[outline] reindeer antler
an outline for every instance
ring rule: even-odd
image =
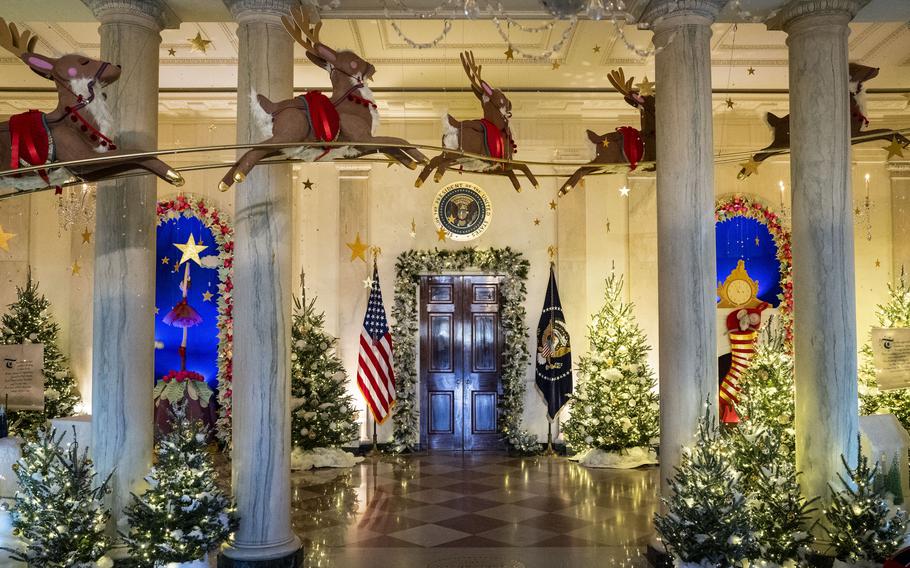
[[[282,22],[286,30],[295,40],[299,44],[312,54],[318,55],[315,45],[320,43],[319,38],[319,34],[322,24],[321,20],[314,25],[311,24],[309,16],[305,13],[303,7],[299,5],[290,9],[290,17],[286,16],[282,16]]]
[[[19,31],[15,23],[10,22],[9,24],[2,18],[0,18],[0,46],[18,57],[24,53],[32,52],[38,40],[38,36],[34,36],[29,30]]]
[[[472,89],[475,93],[476,96],[481,97],[484,92],[483,83],[481,75],[482,66],[476,64],[472,51],[465,51],[460,54],[461,61],[466,74],[470,80]]]
[[[617,90],[621,94],[628,97],[634,90],[632,86],[635,77],[630,77],[627,81],[625,78],[623,69],[621,67],[617,70],[614,70],[609,73],[608,78],[610,82]]]

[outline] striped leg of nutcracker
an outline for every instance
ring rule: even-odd
[[[740,381],[755,353],[756,344],[759,334],[757,330],[739,331],[739,330],[729,332],[731,347],[731,365],[729,370],[722,380],[719,387],[720,401],[720,417],[724,423],[738,422],[739,419],[734,407],[738,402],[738,394],[741,388]]]

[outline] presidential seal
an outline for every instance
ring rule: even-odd
[[[490,224],[492,215],[492,205],[490,199],[480,187],[474,184],[460,181],[448,185],[442,188],[436,196],[433,206],[433,212],[434,220],[438,228],[445,230],[451,240],[465,241],[471,240],[481,235]]]

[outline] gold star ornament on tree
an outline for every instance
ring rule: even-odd
[[[5,251],[9,251],[9,242],[12,238],[16,237],[16,234],[5,232],[0,224],[0,249]]]
[[[200,244],[195,241],[194,235],[191,234],[187,242],[183,244],[178,243],[174,243],[174,246],[179,249],[182,253],[178,266],[191,260],[202,267],[199,253],[208,248],[208,246]]]
[[[206,53],[208,48],[212,43],[212,41],[205,39],[201,36],[201,32],[197,32],[196,36],[193,38],[187,38],[190,43],[192,50],[197,52]]]
[[[369,248],[369,245],[361,241],[360,236],[358,231],[355,238],[355,241],[351,243],[346,243],[346,245],[351,251],[350,261],[352,262],[357,259],[367,262],[366,253]]]

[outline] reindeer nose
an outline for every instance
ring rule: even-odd
[[[122,66],[118,64],[116,65],[115,65],[118,69],[122,69]]]

